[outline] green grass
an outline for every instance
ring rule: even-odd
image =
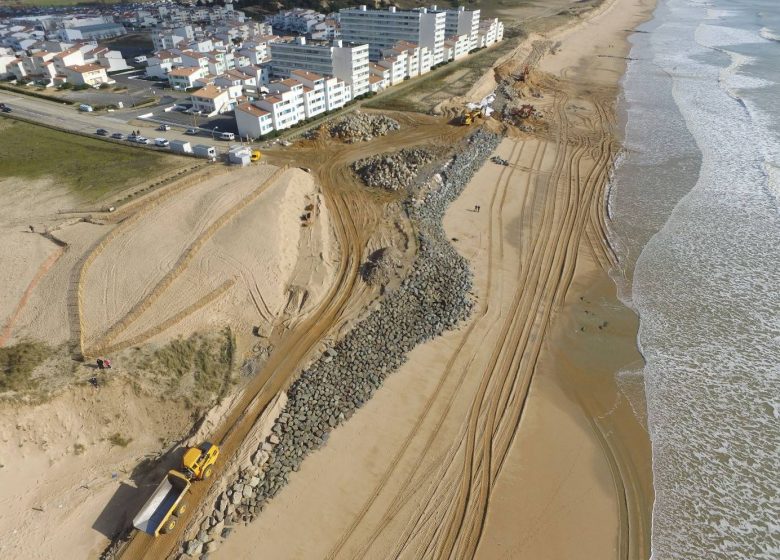
[[[155,373],[161,381],[169,387],[169,394],[175,395],[183,391],[194,403],[207,404],[222,396],[229,384],[233,370],[235,341],[230,329],[226,328],[221,333],[210,335],[196,334],[187,339],[179,338],[156,350],[140,364],[142,369]]]
[[[518,44],[519,34],[514,36],[506,36],[502,42],[488,49],[480,50],[457,62],[452,62],[434,70],[428,74],[398,85],[364,104],[365,108],[403,111],[428,112],[438,103],[452,97],[464,95],[495,61],[509,52]]]
[[[32,372],[52,354],[52,349],[43,343],[31,341],[23,341],[11,346],[0,348],[0,391],[23,391],[35,388],[36,382],[32,377]]]
[[[32,179],[51,177],[58,183],[68,187],[85,202],[98,200],[115,191],[136,183],[144,183],[167,170],[184,166],[187,162],[179,158],[60,131],[6,118],[0,120],[0,178],[17,177]]]

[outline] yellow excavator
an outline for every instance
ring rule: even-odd
[[[187,505],[183,500],[193,480],[206,480],[212,475],[213,467],[219,455],[219,447],[209,442],[205,442],[197,447],[193,447],[186,450],[182,458],[181,470],[172,469],[166,475],[164,479],[133,520],[133,525],[139,530],[154,536],[172,531],[177,523],[177,518],[187,510]]]
[[[261,152],[258,150],[252,150],[251,156],[250,157],[250,161],[255,162],[260,160],[262,156]]]
[[[459,117],[457,122],[461,125],[471,125],[478,118],[482,116],[482,111],[479,107],[475,109],[466,109]]]

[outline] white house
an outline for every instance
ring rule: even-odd
[[[64,74],[68,82],[77,85],[88,85],[93,86],[111,82],[107,76],[105,68],[96,64],[83,64],[64,68]]]
[[[182,67],[172,69],[168,74],[168,79],[172,88],[178,90],[186,90],[195,87],[197,81],[205,77],[207,74],[206,70],[200,67]]]
[[[228,89],[224,90],[212,85],[209,85],[195,91],[191,94],[192,108],[193,113],[198,111],[209,116],[213,116],[231,110],[231,101]]]
[[[237,106],[235,110],[235,114],[239,137],[255,139],[265,135],[273,131],[273,120],[270,112],[262,109],[251,103],[242,103]]]

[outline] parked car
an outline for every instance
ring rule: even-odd
[[[105,129],[100,128],[96,130],[96,134],[102,136],[107,136],[109,135],[109,131]]]
[[[121,133],[117,132],[112,134],[111,137],[112,138],[116,139],[121,140],[125,139],[125,135]]]
[[[186,134],[191,135],[196,135],[200,132],[198,128],[188,128],[185,132]]]
[[[153,142],[149,139],[145,137],[141,136],[137,136],[136,138],[135,136],[135,142],[140,144],[144,144],[147,145],[152,143]]]
[[[2,108],[2,112],[7,113],[13,112],[12,111],[11,107],[7,106],[3,106]]]
[[[159,147],[167,147],[171,144],[170,143],[167,139],[163,138],[156,138],[155,141],[155,145]]]
[[[231,141],[235,139],[235,134],[231,132],[223,132],[219,134],[219,139],[222,140],[226,140]]]
[[[80,104],[79,106],[79,110],[83,112],[93,112],[93,110],[94,110],[92,106],[87,104]]]
[[[156,128],[159,131],[170,131],[171,129],[171,127],[167,124],[162,124]]]

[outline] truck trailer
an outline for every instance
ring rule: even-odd
[[[186,511],[187,505],[183,499],[192,484],[187,476],[175,470],[170,470],[166,476],[133,520],[133,525],[137,529],[153,536],[170,532],[176,525],[177,517]]]
[[[187,449],[183,455],[181,471],[170,470],[166,476],[133,520],[133,526],[137,529],[153,536],[167,533],[173,530],[177,523],[177,518],[185,512],[188,506],[184,500],[193,480],[204,480],[210,478],[215,463],[219,455],[219,447],[209,442],[205,442],[198,446]]]

